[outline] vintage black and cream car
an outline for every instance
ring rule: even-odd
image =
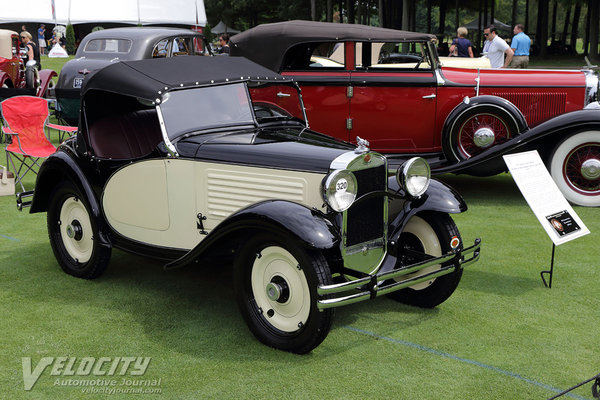
[[[43,163],[33,193],[20,195],[20,207],[31,205],[31,213],[46,212],[51,247],[63,271],[86,280],[100,276],[108,265],[112,247],[165,260],[167,269],[184,266],[208,255],[234,254],[234,285],[241,312],[253,334],[264,344],[296,353],[308,352],[324,340],[331,326],[334,308],[387,294],[400,301],[422,307],[434,307],[447,299],[458,285],[464,266],[479,259],[480,240],[464,247],[458,229],[448,214],[466,211],[466,204],[455,191],[430,177],[428,164],[421,158],[411,159],[390,175],[385,157],[369,150],[366,142],[359,140],[358,147],[309,130],[297,86],[289,80],[243,58],[211,57],[187,57],[114,63],[88,77],[83,84],[80,130]],[[34,195],[30,205],[26,195]]]

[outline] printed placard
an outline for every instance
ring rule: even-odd
[[[558,188],[549,173],[540,157],[536,150],[503,156],[505,162],[510,171],[513,178],[523,196],[546,232],[556,246],[590,233],[588,229],[570,205]]]

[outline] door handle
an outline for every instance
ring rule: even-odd
[[[287,93],[279,92],[277,93],[277,97],[281,97],[279,98],[286,97],[290,97],[291,95]]]
[[[432,94],[428,95],[422,96],[423,99],[431,99],[436,98],[436,94]]]

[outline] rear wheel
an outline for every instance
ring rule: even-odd
[[[90,212],[90,207],[76,187],[70,183],[65,182],[58,186],[51,197],[50,205],[47,215],[48,232],[51,246],[57,260],[64,271],[69,274],[80,278],[91,279],[98,277],[104,272],[110,259],[111,249],[100,245],[98,241],[98,229],[97,224]]]
[[[424,253],[433,256],[440,256],[456,248],[462,248],[462,243],[458,229],[449,215],[435,212],[411,217],[398,241],[398,260],[403,265],[407,265],[421,261],[410,255],[412,251]],[[462,268],[446,275],[428,280],[399,291],[391,293],[389,297],[406,304],[426,308],[433,308],[440,304],[450,297],[458,285],[462,276]],[[400,280],[418,276],[441,269],[441,265],[435,265],[410,275],[398,278]]]
[[[317,286],[331,283],[331,274],[326,261],[319,253],[313,253],[293,244],[291,239],[270,234],[264,234],[251,239],[243,248],[238,257],[234,269],[234,281],[237,300],[241,312],[249,328],[258,340],[267,345],[283,350],[301,354],[309,352],[321,343],[327,335],[331,326],[333,315],[333,309],[319,311],[317,307]]]
[[[555,149],[550,158],[550,170],[552,177],[563,194],[571,203],[582,206],[600,206],[600,131],[584,131],[571,136],[561,142]]]

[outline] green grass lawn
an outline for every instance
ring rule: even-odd
[[[483,241],[481,261],[466,270],[456,293],[446,302],[432,311],[405,306],[384,298],[337,309],[333,328],[325,341],[309,355],[298,356],[271,349],[259,343],[247,329],[236,307],[231,280],[231,266],[216,259],[186,269],[164,272],[161,263],[115,250],[106,274],[94,281],[79,280],[63,273],[52,254],[46,230],[45,214],[18,213],[13,196],[0,197],[0,397],[8,399],[82,399],[91,398],[240,399],[284,398],[327,399],[543,399],[599,373],[598,292],[600,249],[597,244],[600,226],[599,209],[574,208],[593,233],[557,248],[553,289],[544,288],[538,272],[549,267],[551,243],[507,173],[490,179],[448,175],[441,177],[464,195],[470,210],[454,218],[466,243],[480,236]],[[152,357],[143,379],[160,379],[160,394],[138,398],[131,394],[109,395],[83,394],[81,387],[63,387],[56,382],[69,377],[54,375],[49,366],[29,393],[23,389],[22,357],[31,357],[33,368],[42,357]],[[571,398],[591,399],[590,383],[572,392]],[[34,177],[26,178],[27,189],[33,188]],[[117,374],[117,388],[126,388]]]

